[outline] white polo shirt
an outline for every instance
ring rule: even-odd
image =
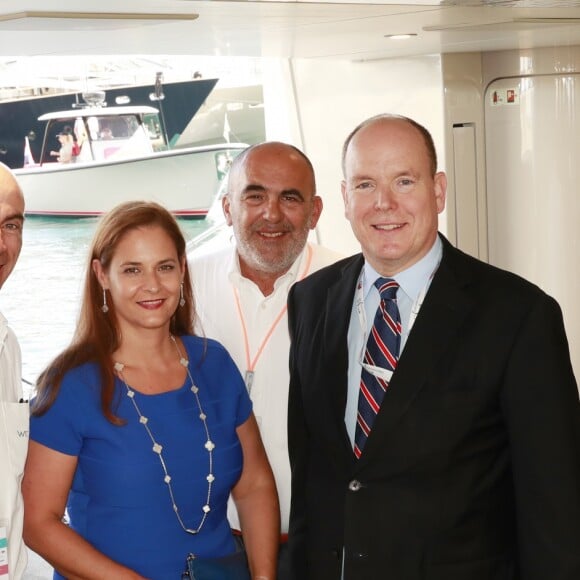
[[[288,272],[276,280],[273,293],[265,297],[256,284],[241,275],[237,251],[232,247],[190,259],[189,264],[199,320],[196,332],[219,341],[226,347],[244,377],[253,372],[249,391],[265,448],[276,480],[281,510],[281,531],[287,534],[290,508],[290,469],[287,445],[287,408],[289,384],[289,350],[290,344],[286,308],[288,292],[292,284],[309,274],[342,258],[340,254],[309,242]],[[230,500],[227,516],[233,529],[241,529],[235,507]]]

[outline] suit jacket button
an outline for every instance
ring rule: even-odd
[[[350,481],[348,485],[349,490],[355,492],[360,490],[362,486],[362,485],[359,480],[353,479],[355,480]]]

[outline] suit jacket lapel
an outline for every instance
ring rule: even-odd
[[[444,254],[409,337],[374,424],[359,463],[364,467],[364,458],[370,456],[374,447],[383,445],[390,440],[390,431],[396,428],[396,424],[404,414],[410,410],[414,401],[424,386],[427,378],[456,335],[458,329],[473,306],[473,301],[465,291],[466,280],[455,266],[456,261],[461,259],[461,254],[444,239]]]
[[[364,262],[362,255],[357,255],[345,265],[335,284],[328,288],[323,337],[327,352],[333,356],[338,352],[347,353],[347,335],[356,287]],[[348,359],[342,361],[346,369]]]
[[[348,383],[348,355],[347,336],[352,308],[356,287],[364,261],[362,255],[357,255],[345,266],[335,284],[329,287],[327,294],[325,318],[324,319],[322,360],[327,376],[326,384],[329,391],[325,395],[325,400],[332,408],[331,413],[342,444],[335,447],[342,456],[346,448],[350,459],[354,460],[351,443],[347,433],[344,421]]]

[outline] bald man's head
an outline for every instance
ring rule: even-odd
[[[22,234],[24,218],[24,198],[20,187],[12,171],[5,165],[0,163],[0,289],[16,265],[22,246]]]

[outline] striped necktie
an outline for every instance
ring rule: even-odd
[[[359,459],[389,384],[388,380],[377,376],[372,371],[374,367],[394,371],[398,361],[400,351],[401,329],[400,317],[396,299],[396,293],[399,287],[398,283],[392,278],[378,278],[375,283],[381,297],[372,328],[368,338],[362,366],[354,450],[355,456]]]

